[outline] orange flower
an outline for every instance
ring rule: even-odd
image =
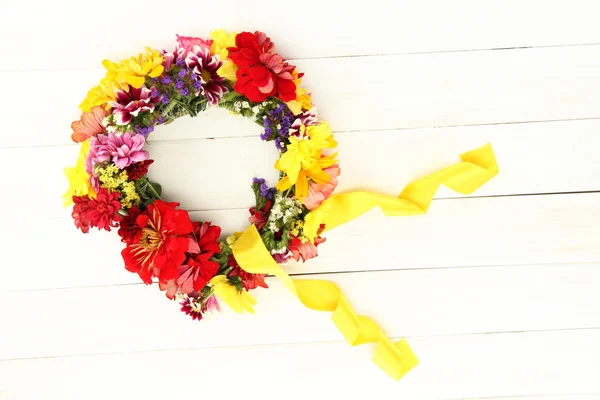
[[[107,112],[101,107],[96,106],[91,108],[90,112],[84,112],[82,115],[80,120],[72,122],[71,127],[73,129],[73,133],[71,136],[72,140],[77,143],[82,142],[93,136],[97,136],[98,134],[102,133],[106,130],[102,124],[103,119],[107,116]]]
[[[309,182],[308,194],[304,201],[305,206],[310,210],[317,208],[321,203],[331,196],[338,183],[337,177],[340,175],[340,168],[338,164],[336,164],[323,170],[326,173],[330,176],[330,181],[321,184],[314,181]]]

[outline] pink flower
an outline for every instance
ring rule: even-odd
[[[143,85],[138,89],[130,86],[129,92],[118,90],[116,92],[116,101],[110,103],[113,108],[112,113],[116,116],[116,125],[126,125],[130,123],[134,117],[138,116],[142,112],[153,112],[156,104],[159,102],[158,96],[152,96],[152,91],[144,86]]]
[[[119,136],[114,133],[107,135],[102,135],[92,138],[90,149],[86,161],[86,170],[90,175],[95,176],[94,169],[95,165],[103,163],[111,160],[119,169],[123,169],[134,163],[144,161],[149,158],[149,153],[143,149],[145,141],[144,135],[138,134],[131,135],[128,131]]]
[[[340,168],[338,164],[335,164],[323,170],[332,178],[327,183],[323,184],[318,184],[313,181],[309,182],[308,195],[304,201],[306,207],[310,210],[317,208],[322,202],[329,198],[337,186],[338,182],[337,178],[340,174]]]
[[[198,46],[206,48],[210,51],[211,45],[214,40],[204,40],[200,38],[188,36],[182,36],[176,35],[177,39],[176,48],[183,48],[187,52],[191,51],[194,46]]]

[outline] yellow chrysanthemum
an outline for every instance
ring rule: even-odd
[[[312,107],[312,103],[310,95],[307,90],[301,87],[300,86],[302,79],[298,77],[298,73],[295,69],[293,73],[294,82],[296,86],[296,99],[286,103],[286,104],[290,110],[294,115],[298,115],[304,110],[310,110]]]
[[[88,139],[81,143],[79,155],[75,167],[68,167],[64,169],[64,173],[69,182],[69,188],[63,196],[64,200],[63,206],[66,207],[73,204],[72,196],[88,196],[92,198],[96,198],[96,193],[89,182],[90,176],[85,170],[85,161],[90,148],[91,139]]]
[[[128,87],[125,83],[121,84],[114,80],[113,80],[106,77],[101,80],[100,84],[89,90],[85,98],[79,106],[83,112],[89,112],[94,106],[104,106],[108,110],[110,107],[107,102],[116,100],[116,95],[115,90],[119,89],[122,90],[127,90]]]
[[[257,304],[255,298],[245,290],[238,291],[237,288],[229,283],[229,279],[223,275],[217,275],[210,280],[210,282],[214,288],[215,294],[220,298],[234,311],[239,314],[243,314],[245,310],[246,312],[254,313],[253,305]]]
[[[330,180],[330,176],[322,170],[336,163],[335,157],[337,153],[327,156],[322,156],[322,150],[328,148],[335,148],[337,144],[327,123],[322,122],[318,125],[305,127],[308,139],[300,140],[294,137],[290,137],[290,143],[287,147],[287,150],[275,164],[275,168],[286,173],[286,176],[277,183],[276,188],[281,191],[295,185],[295,193],[297,198],[302,199],[308,195],[308,178],[320,184],[326,183]]]
[[[103,64],[107,71],[107,78],[120,83],[126,83],[136,88],[140,88],[144,83],[147,76],[155,78],[163,74],[164,68],[162,64],[164,60],[163,56],[156,50],[146,47],[146,52],[126,59],[117,64],[108,60],[104,60]]]
[[[227,49],[229,47],[235,47],[235,38],[237,34],[234,32],[228,33],[224,30],[216,30],[211,32],[210,36],[213,41],[211,45],[211,55],[219,54],[220,60],[224,61],[223,65],[216,71],[218,75],[230,81],[235,82],[238,80],[236,74],[238,67],[232,61],[227,59],[229,53]]]

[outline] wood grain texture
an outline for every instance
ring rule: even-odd
[[[160,23],[127,24],[120,18],[93,18],[98,12],[76,0],[56,0],[50,3],[36,3],[35,7],[17,0],[4,0],[0,17],[0,33],[5,37],[31,38],[36,44],[36,58],[17,40],[6,40],[4,51],[12,56],[11,62],[1,64],[0,70],[21,70],[87,68],[99,66],[104,58],[118,60],[140,52],[146,45],[162,49],[172,46],[176,34],[206,37],[211,30],[222,28],[230,30],[261,30],[269,34],[276,44],[278,51],[288,58],[313,58],[501,48],[536,46],[557,46],[600,42],[600,31],[594,16],[597,12],[596,2],[589,0],[554,1],[532,0],[510,0],[498,1],[456,0],[445,2],[434,0],[400,3],[387,0],[372,0],[367,6],[349,3],[342,7],[338,1],[304,0],[300,10],[289,8],[275,0],[255,1],[231,0],[226,5],[214,3],[203,4],[200,10],[196,1],[182,0],[177,3],[177,18],[161,19]],[[136,3],[109,1],[104,4],[107,9],[119,9],[119,15],[138,15],[140,11]],[[144,8],[146,13],[162,13],[165,8],[164,2],[148,0]],[[57,58],[54,50],[58,45],[66,50]]]
[[[290,263],[285,269],[291,273],[308,273],[469,266],[515,265],[553,263],[600,262],[600,213],[598,209],[599,193],[581,195],[551,195],[435,200],[426,215],[411,217],[384,217],[378,208],[347,225],[341,226],[325,234],[327,241],[319,246],[319,257],[302,264]],[[13,227],[9,253],[0,289],[5,291],[119,284],[139,282],[139,277],[124,270],[120,251],[124,247],[115,231],[81,234],[68,219],[22,219]],[[248,225],[247,219],[249,215],[247,209],[191,213],[192,219],[203,221],[209,220],[221,226],[225,235],[244,230]],[[44,261],[33,259],[23,262],[23,255],[32,252],[32,242],[25,240],[33,232],[40,232],[40,240],[35,243],[35,252],[46,255]]]
[[[298,70],[305,72],[302,85],[310,90],[321,119],[329,122],[335,131],[379,130],[405,128],[416,128],[591,118],[600,118],[600,45],[525,49],[498,51],[462,52],[298,60]],[[0,73],[0,86],[13,95],[0,97],[0,114],[6,131],[27,132],[27,134],[6,135],[0,147],[70,144],[70,122],[80,117],[78,106],[88,90],[104,75],[101,69],[81,69],[30,72]],[[220,118],[203,116],[209,125],[192,127],[204,137],[257,134],[256,127],[240,129],[241,124],[235,122],[224,112]],[[36,102],[54,106],[37,108],[35,118],[30,118],[29,107],[16,107],[12,104],[30,104],[32,91],[36,93]],[[170,139],[186,138],[190,135],[179,120],[169,135]],[[372,75],[387,76],[385,84],[378,84],[371,79],[356,79]]]
[[[441,400],[600,400],[600,291],[600,163],[600,30],[597,0],[493,0],[411,1],[374,0],[355,6],[348,2],[307,0],[300,2],[234,0],[214,3],[185,0],[170,4],[161,1],[92,3],[76,0],[31,1],[5,0],[0,3],[0,40],[4,56],[0,69],[0,194],[2,230],[0,237],[0,400],[55,399],[145,399],[186,398],[303,399],[307,398]],[[116,61],[151,46],[169,49],[176,34],[203,35],[217,27],[239,30],[264,30],[301,71],[322,119],[330,123],[338,138],[342,171],[338,192],[362,189],[395,195],[409,182],[458,161],[458,154],[490,142],[496,153],[501,173],[468,199],[441,187],[427,215],[408,218],[384,218],[377,209],[328,233],[317,260],[286,266],[299,279],[320,278],[336,281],[358,312],[372,316],[390,336],[406,336],[422,363],[399,382],[393,382],[370,362],[374,346],[349,347],[332,324],[329,314],[307,310],[276,281],[267,277],[271,289],[253,291],[258,300],[256,315],[239,317],[228,310],[201,323],[187,319],[155,286],[147,287],[123,268],[117,232],[78,233],[59,199],[67,187],[62,168],[74,163],[78,150],[70,140],[70,122],[79,118],[78,103],[103,74],[100,63],[105,57]],[[214,108],[197,119],[184,118],[151,134],[149,150],[156,160],[150,175],[164,186],[165,199],[180,201],[196,220],[210,220],[222,226],[224,235],[244,229],[253,200],[249,185],[255,175],[275,184],[275,148],[258,140],[259,126]]]
[[[353,132],[344,132],[336,135],[339,145],[339,157],[342,170],[337,191],[370,190],[397,196],[406,184],[459,161],[459,154],[489,142],[494,147],[501,173],[472,195],[479,196],[591,191],[600,190],[600,164],[595,161],[597,152],[593,149],[600,149],[600,120],[410,130]],[[149,177],[161,184],[166,198],[177,201],[187,210],[210,210],[248,208],[255,202],[250,186],[253,176],[265,177],[272,186],[276,184],[278,176],[273,166],[278,155],[272,143],[264,143],[257,137],[208,140],[155,140],[147,147],[155,161],[151,168]],[[3,178],[3,187],[20,194],[20,207],[27,210],[26,216],[33,218],[52,218],[69,216],[70,209],[63,209],[61,196],[67,190],[67,182],[62,169],[75,164],[78,153],[78,146],[45,147],[0,149],[0,170],[9,171],[20,162],[26,162],[32,167],[22,170],[19,174],[7,173]],[[436,198],[453,198],[461,195],[443,187],[436,194]],[[0,205],[14,207],[10,198],[0,196]],[[177,130],[169,125],[161,138]],[[21,218],[23,214],[12,214],[8,216]],[[48,199],[40,203],[39,198]]]
[[[170,396],[187,397],[202,394],[207,397],[226,397],[230,392],[243,389],[249,392],[248,397],[260,399],[350,398],[402,398],[424,400],[540,395],[562,393],[600,393],[600,382],[596,379],[600,371],[597,360],[600,355],[600,330],[574,330],[568,331],[410,338],[411,344],[420,357],[422,363],[399,382],[393,381],[369,361],[373,350],[367,346],[350,347],[344,342],[303,343],[280,345],[231,347],[54,358],[0,362],[0,386],[6,399],[36,399],[50,393],[61,399],[104,399],[108,397],[162,399]],[[137,332],[122,332],[123,336],[141,334]],[[152,337],[152,332],[141,333]]]
[[[149,288],[142,284],[104,287],[0,293],[0,307],[3,311],[3,324],[22,328],[6,330],[0,348],[0,359],[12,359],[139,351],[262,345],[277,343],[320,342],[344,339],[331,321],[331,313],[321,313],[306,308],[275,278],[266,278],[270,288],[252,291],[258,302],[255,315],[238,316],[228,309],[200,323],[180,313],[178,304],[167,300],[155,284]],[[423,336],[600,327],[600,291],[600,263],[582,264],[470,268],[350,273],[318,276],[337,284],[358,313],[371,316],[391,336]],[[150,334],[124,334],[124,332],[146,332]]]

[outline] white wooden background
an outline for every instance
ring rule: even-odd
[[[509,0],[369,1],[352,6],[346,1],[305,0],[301,2],[232,0],[226,2],[164,1],[1,0],[0,7],[0,171],[1,247],[0,278],[0,399],[128,399],[205,398],[293,399],[297,398],[468,399],[600,400],[600,28],[597,0]],[[147,287],[123,268],[116,232],[80,234],[59,199],[67,186],[61,170],[74,162],[79,149],[70,142],[70,122],[78,117],[80,100],[102,75],[101,59],[116,60],[150,47],[171,47],[175,34],[204,35],[216,28],[265,31],[302,72],[322,117],[337,131],[342,169],[339,190],[370,189],[395,195],[410,181],[457,161],[459,153],[491,141],[497,155],[501,174],[468,199],[442,187],[426,216],[386,219],[376,210],[329,233],[317,260],[290,268],[291,273],[335,280],[358,311],[371,316],[393,337],[407,337],[422,363],[397,383],[391,380],[370,361],[372,346],[350,347],[332,325],[329,314],[305,310],[276,280],[269,279],[270,290],[254,290],[258,303],[254,317],[226,312],[200,324],[187,318],[154,287]],[[253,175],[275,180],[273,145],[260,142],[255,125],[215,110],[195,120],[184,119],[153,134],[150,152],[156,160],[151,173],[168,195],[202,219],[211,219],[228,233],[245,227],[253,196],[248,186]]]

